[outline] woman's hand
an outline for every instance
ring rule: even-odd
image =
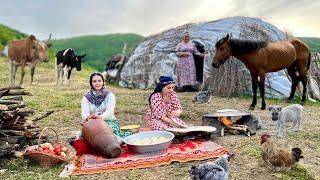
[[[182,112],[182,110],[181,109],[177,109],[179,110],[173,111],[171,112],[171,116],[175,117],[179,117]]]
[[[82,125],[88,121],[91,120],[101,119],[102,121],[102,117],[99,115],[94,114],[92,115],[87,116],[87,117],[84,121],[80,123]]]
[[[179,55],[185,57],[183,56],[188,56],[189,55],[188,52],[179,52]]]
[[[183,128],[188,128],[188,125],[186,124],[182,125],[181,123],[180,127]]]

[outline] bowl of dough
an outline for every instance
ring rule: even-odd
[[[139,153],[146,153],[158,151],[165,150],[170,146],[174,137],[174,134],[170,132],[164,131],[147,131],[145,132],[140,132],[129,136],[124,139],[124,141],[132,151]]]

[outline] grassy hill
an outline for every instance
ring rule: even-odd
[[[307,43],[309,46],[311,52],[320,52],[320,38],[310,37],[299,37],[299,39],[300,39]]]
[[[26,34],[20,32],[4,25],[0,24],[0,52],[7,43],[9,41],[13,39],[18,39],[22,38],[26,36]]]
[[[86,61],[85,63],[94,68],[100,71],[104,70],[105,64],[107,59],[114,55],[122,52],[123,47],[126,42],[127,44],[126,55],[128,55],[132,50],[143,38],[142,36],[135,34],[111,34],[107,35],[94,35],[84,36],[58,40],[52,40],[53,45],[52,49],[56,52],[63,49],[69,48],[73,48],[77,54],[82,54],[86,53]]]

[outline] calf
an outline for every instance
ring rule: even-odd
[[[20,66],[21,68],[21,74],[20,85],[22,85],[24,76],[25,74],[25,65],[29,65],[31,69],[30,72],[31,77],[30,82],[32,85],[34,73],[36,65],[41,61],[43,62],[47,62],[49,61],[48,54],[48,49],[51,45],[49,42],[51,38],[51,34],[50,33],[49,38],[49,39],[45,41],[41,41],[37,39],[34,35],[31,35],[23,39],[11,41],[8,45],[8,50],[7,54],[10,60],[9,61],[9,82],[11,86],[14,83],[15,75],[18,67]]]
[[[69,83],[70,78],[72,69],[76,67],[77,71],[81,71],[81,65],[82,57],[83,59],[86,55],[86,54],[79,56],[75,55],[74,50],[70,48],[63,50],[57,52],[56,57],[56,71],[57,69],[56,76],[56,85],[60,84],[61,86],[62,82],[61,78],[65,77],[64,78],[64,84],[68,85]]]

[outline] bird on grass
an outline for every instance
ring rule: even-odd
[[[214,162],[209,162],[202,164],[196,165],[192,165],[189,170],[189,180],[228,180],[228,163],[230,160],[230,159],[234,157],[234,154],[226,154],[213,161]]]

